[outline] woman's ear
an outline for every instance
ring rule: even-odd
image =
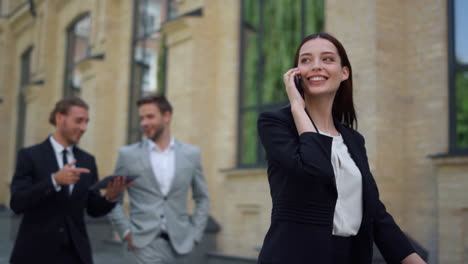
[[[347,66],[343,66],[345,67],[342,67],[342,78],[341,80],[343,81],[348,79],[349,77],[349,68]]]

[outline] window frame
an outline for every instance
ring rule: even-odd
[[[456,97],[455,76],[458,71],[468,71],[468,64],[457,64],[455,57],[455,26],[456,28],[455,19],[455,0],[448,0],[447,2],[448,46],[448,75],[449,97],[449,155],[468,155],[468,148],[461,148],[457,146],[456,141],[457,137],[456,102]]]
[[[20,60],[20,73],[19,88],[17,106],[17,116],[16,135],[15,148],[17,152],[24,146],[25,127],[26,121],[26,115],[27,109],[25,89],[31,82],[31,74],[32,76],[31,68],[32,58],[33,54],[34,46],[30,45],[21,53]]]

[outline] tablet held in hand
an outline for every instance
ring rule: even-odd
[[[94,190],[105,189],[110,181],[117,177],[125,177],[125,180],[126,184],[135,180],[138,176],[139,175],[110,175],[108,176],[107,176],[103,179],[102,180],[97,182],[90,187],[90,190]]]

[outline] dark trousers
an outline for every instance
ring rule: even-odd
[[[58,264],[66,264],[64,263],[71,264],[82,264],[84,263],[81,259],[77,251],[71,242],[70,244],[65,244],[61,247],[56,259],[55,263]]]
[[[353,237],[346,237],[334,236],[333,234],[332,238],[333,256],[333,264],[350,264],[351,262],[351,250],[353,241]]]
[[[351,256],[351,250],[354,239],[353,237],[344,237],[336,236],[332,235],[332,246],[333,250],[332,263],[335,264],[350,264],[352,263]],[[258,264],[272,264],[268,262],[262,262],[258,259]]]

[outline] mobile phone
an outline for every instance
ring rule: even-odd
[[[294,78],[295,84],[297,88],[301,95],[303,94],[303,92],[302,79],[300,75],[296,75]]]

